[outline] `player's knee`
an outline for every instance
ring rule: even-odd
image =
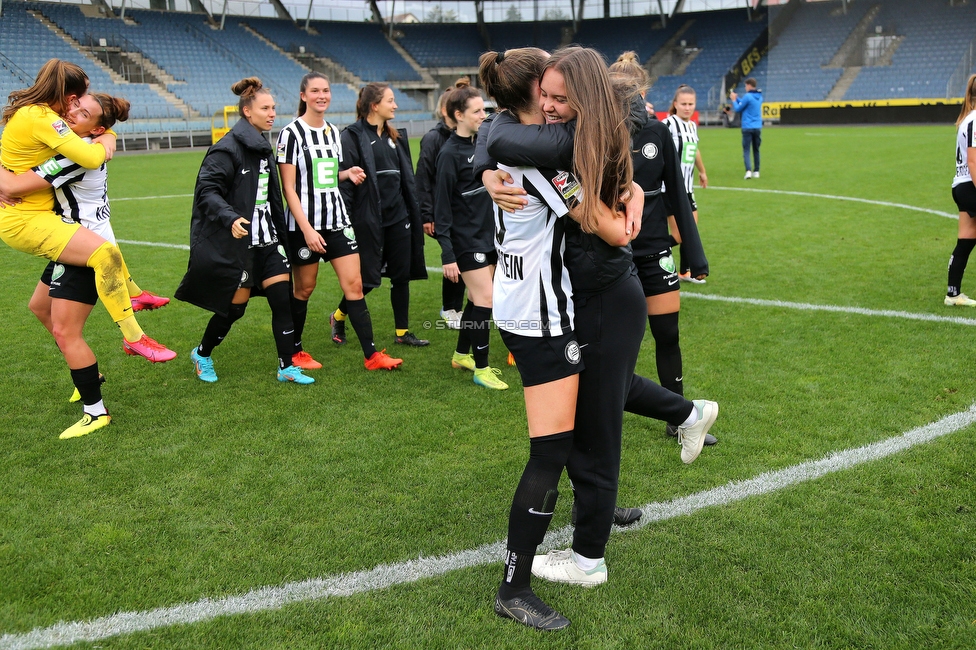
[[[309,283],[307,283],[300,287],[296,286],[293,291],[294,297],[299,300],[308,301],[316,286],[316,282],[314,280]]]

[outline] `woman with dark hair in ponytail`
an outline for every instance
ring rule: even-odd
[[[191,221],[190,257],[187,272],[175,294],[177,298],[213,312],[200,343],[190,354],[197,378],[210,384],[218,380],[211,354],[227,335],[233,324],[243,316],[252,293],[260,291],[266,296],[272,313],[272,329],[278,356],[277,380],[309,385],[315,381],[292,363],[294,339],[286,229],[274,151],[264,134],[272,129],[276,113],[274,99],[258,78],[250,77],[235,83],[231,89],[239,98],[240,119],[228,133],[209,149],[202,162],[196,183]]]
[[[80,437],[108,425],[112,420],[102,400],[101,384],[104,379],[99,372],[95,355],[84,339],[84,326],[98,298],[94,269],[49,262],[29,302],[30,309],[55,339],[68,365],[75,389],[70,402],[83,401],[83,418],[60,434],[61,439]],[[9,195],[18,196],[53,187],[56,203],[55,211],[63,217],[81,225],[117,247],[110,219],[106,163],[90,171],[59,154],[35,167],[29,172],[16,176],[6,171],[0,172],[0,191]],[[127,121],[130,105],[127,100],[99,93],[91,93],[81,97],[65,116],[65,121],[74,133],[88,143],[119,122]],[[140,289],[131,278],[123,258],[122,269],[133,310],[158,308],[170,301]]]
[[[417,338],[409,329],[410,280],[428,278],[423,253],[424,235],[406,132],[395,129],[390,123],[394,118],[397,107],[393,89],[383,83],[369,83],[361,89],[357,103],[357,122],[344,129],[341,136],[343,158],[340,168],[344,170],[359,166],[365,170],[366,180],[358,185],[347,179],[339,184],[354,229],[359,248],[363,293],[367,294],[381,284],[381,274],[385,273],[391,280],[391,301],[394,315],[396,344],[417,347],[427,346],[429,341]],[[346,342],[345,323],[350,307],[347,300],[343,299],[331,317],[333,341],[340,345]]]
[[[455,88],[465,85],[470,85],[470,80],[466,77],[457,80],[454,86],[444,91],[439,98],[435,115],[439,120],[437,124],[421,138],[420,151],[416,171],[416,187],[425,235],[435,237],[433,194],[435,182],[436,158],[442,147],[457,126],[454,120],[447,112],[445,106],[447,98]],[[457,329],[460,323],[465,287],[463,279],[453,282],[445,277],[442,281],[442,305],[440,316],[450,328]]]
[[[441,245],[444,278],[451,282],[464,281],[468,289],[469,301],[462,313],[457,347],[451,361],[453,368],[473,370],[475,384],[494,390],[504,390],[509,387],[500,377],[500,370],[492,368],[488,364],[493,281],[497,255],[493,242],[494,228],[492,203],[481,181],[474,173],[475,142],[478,130],[485,118],[484,103],[479,90],[463,84],[450,92],[446,104],[447,110],[456,123],[456,131],[443,146],[437,158],[434,206],[437,239]]]
[[[316,285],[320,259],[331,262],[347,305],[348,314],[359,339],[364,355],[364,365],[369,370],[394,369],[403,362],[376,350],[373,341],[372,322],[364,299],[357,240],[339,188],[339,182],[348,181],[357,186],[365,180],[365,171],[357,165],[340,170],[343,155],[338,128],[325,120],[324,115],[331,101],[331,90],[328,78],[318,72],[310,72],[303,77],[300,87],[299,117],[280,131],[277,143],[277,158],[285,201],[294,285],[292,303],[295,347],[291,363],[306,370],[321,368],[321,364],[313,359],[303,348],[302,338],[307,315],[308,301]]]

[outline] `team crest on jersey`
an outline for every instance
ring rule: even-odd
[[[672,255],[668,255],[663,257],[659,258],[659,265],[665,272],[669,274],[673,274],[676,270],[676,266]]]
[[[247,272],[248,271],[243,271],[241,281],[240,281],[242,285],[246,282],[247,282],[249,276]]]
[[[641,152],[644,157],[648,159],[653,159],[657,157],[658,153],[658,147],[653,143],[647,143],[642,147]]]
[[[52,126],[58,134],[62,137],[66,136],[70,131],[70,129],[64,121],[65,120],[58,120],[54,122],[53,121]]]
[[[355,242],[356,238],[354,229],[351,227],[347,227],[342,230],[344,235],[350,242]]]
[[[563,171],[558,173],[553,179],[552,183],[555,188],[560,194],[565,201],[568,201],[576,196],[580,190],[580,185],[575,176],[568,172]]]
[[[484,263],[486,260],[486,255],[483,253],[474,253],[474,260],[478,263]]]
[[[576,366],[581,360],[581,351],[578,342],[572,339],[565,347],[565,356],[568,362]]]
[[[51,278],[52,282],[57,280],[63,275],[65,271],[65,266],[59,263],[56,263],[53,268]]]
[[[389,138],[388,143],[391,149],[396,149],[396,144],[391,138],[390,140]]]
[[[298,255],[300,259],[306,260],[310,258],[311,254],[310,248],[305,247],[299,248]]]

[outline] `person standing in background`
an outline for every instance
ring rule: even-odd
[[[762,123],[762,107],[763,99],[762,92],[758,89],[756,79],[749,77],[745,82],[746,93],[740,99],[733,89],[729,96],[732,101],[732,110],[741,115],[741,124],[743,155],[746,172],[744,179],[759,178],[760,166],[760,154]],[[754,168],[750,161],[750,146],[752,151],[754,162]]]

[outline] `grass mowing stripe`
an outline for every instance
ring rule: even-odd
[[[0,637],[0,650],[24,650],[98,640],[134,632],[207,621],[221,616],[275,610],[289,604],[367,592],[441,575],[451,571],[479,566],[501,561],[505,542],[500,541],[457,553],[378,566],[369,570],[257,589],[244,594],[217,599],[204,598],[195,602],[140,612],[124,612],[84,622],[61,623],[22,634],[6,634]],[[894,437],[860,447],[837,452],[823,459],[810,461],[662,503],[642,505],[645,515],[637,525],[614,532],[639,531],[652,523],[694,513],[707,507],[730,504],[754,496],[767,494],[835,472],[887,457],[960,430],[976,422],[976,403],[970,408]],[[571,541],[572,527],[567,526],[547,534],[545,547],[563,546]]]
[[[976,325],[976,319],[961,317],[940,316],[935,314],[917,313],[893,310],[878,310],[856,307],[789,302],[785,301],[734,297],[682,291],[681,298],[695,298],[714,301],[803,310],[848,313],[866,316],[873,316],[935,322],[944,322],[972,326]]]
[[[709,186],[708,190],[754,192],[761,193],[778,194],[847,201],[863,203],[888,207],[892,207],[927,213],[942,217],[958,220],[958,214],[946,213],[941,211],[904,204],[884,201],[865,199],[861,198],[796,191],[754,188]]]

